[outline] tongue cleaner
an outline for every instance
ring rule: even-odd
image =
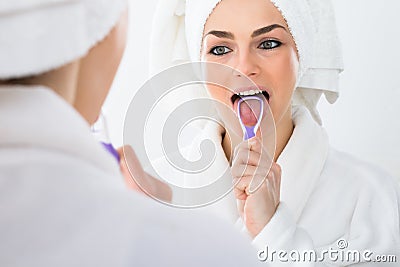
[[[255,136],[258,129],[261,123],[263,114],[264,107],[264,103],[262,99],[256,96],[245,96],[238,100],[237,110],[238,118],[244,134],[244,140],[247,140]],[[242,114],[242,105],[246,105],[249,113],[249,111],[253,114],[247,114],[247,119],[244,118],[245,115]],[[249,116],[253,116],[256,118],[256,122],[250,123],[254,125],[246,125],[246,120],[248,120]],[[256,113],[259,106],[259,114],[256,114]],[[251,103],[252,105],[249,104]]]
[[[92,125],[91,130],[94,136],[109,153],[116,159],[119,164],[120,161],[120,157],[118,153],[111,143],[109,139],[107,125],[105,116],[101,113],[97,121]]]

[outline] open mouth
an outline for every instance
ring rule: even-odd
[[[233,94],[231,98],[232,104],[234,105],[236,101],[237,101],[243,97],[248,96],[264,96],[267,101],[268,102],[269,102],[270,96],[268,92],[264,90],[261,90],[257,88],[256,90],[250,90],[244,91],[237,93]]]

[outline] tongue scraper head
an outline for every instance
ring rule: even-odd
[[[240,124],[242,128],[244,135],[244,140],[247,140],[255,136],[258,129],[261,123],[263,114],[264,107],[264,103],[262,99],[256,96],[247,96],[240,98],[237,107],[237,112],[239,119]],[[254,100],[259,102],[260,106],[260,113],[257,119],[257,123],[255,125],[251,126],[246,126],[242,120],[240,106],[241,108],[241,104],[246,104],[245,102],[249,100]],[[251,111],[254,113],[254,110]]]

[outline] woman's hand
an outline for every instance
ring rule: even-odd
[[[126,183],[128,187],[139,192],[144,193],[143,189],[150,195],[164,201],[171,202],[172,198],[172,193],[171,189],[168,185],[153,177],[144,171],[132,147],[128,146],[125,146],[118,149],[117,150],[121,158],[120,163],[120,168],[123,175]]]
[[[280,166],[274,162],[264,149],[260,140],[256,138],[242,142],[235,150],[233,162],[231,170],[234,180],[234,192],[238,202],[238,210],[246,226],[248,231],[253,238],[258,235],[267,224],[275,213],[280,201],[280,193],[281,171]],[[270,170],[269,169],[272,161],[272,166]]]

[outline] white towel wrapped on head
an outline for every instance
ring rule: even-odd
[[[16,1],[0,1],[0,8],[0,80],[11,79],[37,75],[55,69],[83,56],[94,46],[106,36],[116,24],[127,4],[127,0],[18,0]]]

